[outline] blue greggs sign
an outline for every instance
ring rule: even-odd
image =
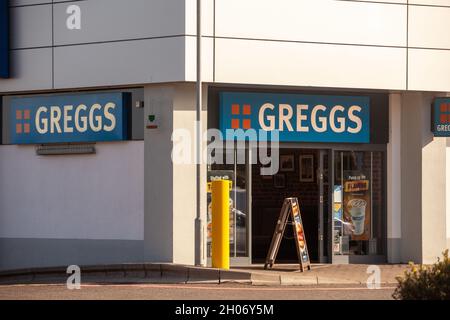
[[[433,103],[432,118],[432,129],[434,136],[439,137],[450,137],[450,98],[436,98]]]
[[[9,78],[9,18],[8,20],[9,15],[8,0],[0,0],[0,78]]]
[[[255,140],[255,136],[247,133],[253,129],[256,133],[278,131],[280,142],[309,142],[350,143],[370,143],[370,98],[362,96],[341,96],[259,93],[224,92],[220,94],[220,129],[226,140]],[[265,140],[271,140],[265,135],[258,134],[256,139]]]
[[[42,96],[26,98],[15,98],[11,99],[10,118],[10,138],[11,144],[40,144],[82,142],[118,141],[127,139],[127,107],[130,97],[129,93],[100,93],[94,94],[50,96]]]

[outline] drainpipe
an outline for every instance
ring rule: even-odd
[[[202,27],[201,22],[201,0],[197,0],[197,71],[196,94],[196,119],[197,123],[196,132],[196,207],[195,234],[195,265],[205,267],[206,265],[206,256],[205,251],[206,244],[205,233],[205,222],[202,218],[202,201],[201,186],[203,182],[201,173],[202,167],[201,163],[202,161],[202,119],[201,115],[202,111],[202,87],[201,44]]]

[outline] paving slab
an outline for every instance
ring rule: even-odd
[[[161,277],[160,282],[163,283],[187,283],[188,279],[188,266],[183,265],[169,264],[161,264]]]
[[[220,284],[220,271],[219,269],[211,268],[189,267],[188,268],[188,278],[187,283],[196,284],[194,283],[215,284]]]
[[[220,270],[219,275],[220,273],[220,283],[222,284],[229,283],[250,284],[252,283],[252,273],[247,271],[241,272],[243,271],[229,270]]]
[[[144,263],[144,268],[146,276],[147,279],[152,280],[150,279],[158,280],[162,278],[162,273],[161,266],[160,264],[146,263],[145,265]]]

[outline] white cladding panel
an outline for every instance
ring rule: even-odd
[[[411,6],[409,14],[409,46],[412,47],[439,48],[446,49],[450,49],[450,8],[418,6]]]
[[[202,43],[202,73],[203,81],[208,82],[213,82],[214,50],[214,40],[211,38],[203,38]],[[185,77],[186,81],[196,81],[197,71],[196,69],[197,65],[197,61],[196,57],[197,53],[197,42],[196,38],[191,36],[192,37],[186,37],[186,49],[186,66]]]
[[[284,42],[245,40],[227,39],[217,39],[216,44],[216,82],[254,84],[271,84],[313,86],[361,88],[396,89],[406,89],[406,49],[402,48],[371,47],[363,46],[312,44]]]
[[[262,39],[336,43],[359,44],[393,46],[406,46],[407,7],[399,5],[345,1],[323,0],[316,1],[306,0],[279,0],[275,2],[271,0],[216,0],[216,36],[221,37],[253,38]]]
[[[409,90],[439,91],[450,92],[450,50],[436,50],[414,49],[409,49]]]
[[[449,6],[450,8],[450,0],[409,0],[409,4],[427,5],[434,6]]]

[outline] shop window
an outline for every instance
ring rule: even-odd
[[[208,166],[208,183],[215,179],[224,179],[232,181],[232,189],[230,192],[230,257],[248,257],[248,216],[246,167],[245,160],[247,150],[239,150],[233,149],[221,152],[217,151],[215,155],[216,159],[220,159],[221,164],[210,160]],[[207,201],[208,205],[207,214],[208,246],[208,257],[211,257],[211,224],[212,220],[211,203],[211,194],[208,193]]]
[[[382,152],[335,152],[335,173],[333,219],[333,255],[383,255],[385,244],[385,212],[383,199],[384,187],[383,175],[384,157]]]

